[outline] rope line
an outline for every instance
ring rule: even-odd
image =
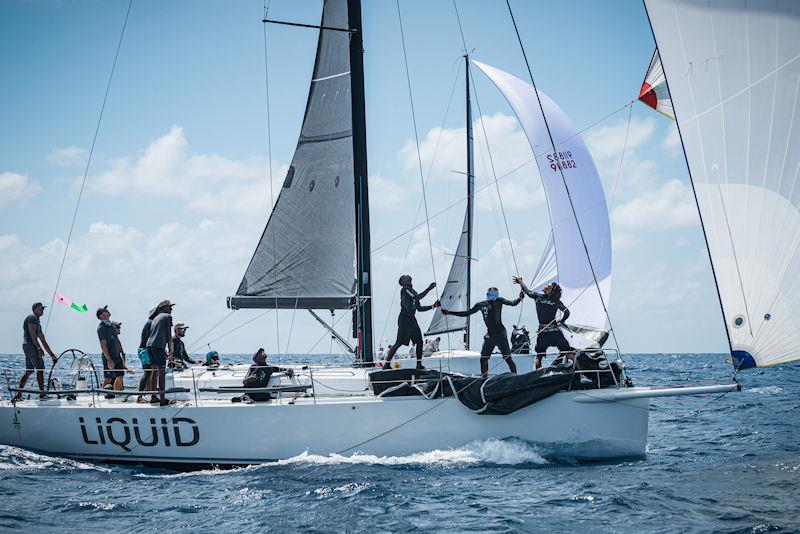
[[[432,240],[430,225],[430,220],[422,161],[419,143],[418,129],[417,124],[409,69],[407,55],[402,18],[399,0],[396,0],[396,4],[403,54],[412,119],[419,172],[425,216],[431,265],[434,282],[435,284],[437,281],[435,263],[433,251]],[[438,301],[439,296],[438,283],[435,289],[435,294]]]
[[[132,6],[133,0],[129,0],[126,14],[116,49],[112,66],[106,87],[105,92],[87,160],[69,230],[57,277],[57,279],[51,300],[51,311],[46,320],[44,330],[46,334],[52,314],[52,309],[58,290],[75,225],[89,171],[92,158],[102,121],[116,66]]]
[[[274,207],[273,175],[272,164],[271,137],[271,109],[270,105],[268,49],[267,30],[267,23],[262,24],[263,32],[264,66],[265,88],[266,133],[267,164],[268,168],[270,210]],[[280,349],[280,337],[279,314],[275,313],[276,344]],[[271,4],[271,0],[264,0],[263,9],[263,20],[268,19],[268,12]],[[272,233],[272,240],[273,250],[276,250],[275,233],[275,229],[273,226]],[[273,251],[273,271],[275,270],[277,260]],[[274,302],[277,309],[277,295]]]
[[[515,167],[503,174],[499,176],[493,181],[490,180],[487,184],[475,190],[474,196],[492,186],[494,181],[498,181],[508,177],[516,172],[549,153],[549,150],[539,154]],[[630,101],[614,111],[597,120],[575,134],[565,139],[555,146],[560,146],[568,141],[589,130],[601,123],[612,117],[630,105]],[[424,223],[419,223],[396,235],[380,245],[370,250],[374,253],[388,246],[409,233],[414,231],[420,227]],[[434,213],[429,219],[434,219],[465,202],[467,199],[461,199]]]

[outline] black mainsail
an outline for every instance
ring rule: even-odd
[[[372,351],[370,258],[366,139],[360,0],[324,0],[315,61],[303,123],[294,156],[267,224],[235,296],[227,298],[229,308],[320,309],[346,309],[356,307],[356,325],[364,360],[371,361]]]

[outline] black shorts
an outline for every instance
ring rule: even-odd
[[[569,344],[560,329],[552,331],[547,331],[538,333],[535,348],[535,353],[545,353],[549,347],[557,347],[560,352],[573,352],[574,350]]]
[[[400,316],[398,320],[398,330],[396,344],[401,345],[406,345],[411,341],[421,346],[422,342],[422,335],[421,330],[415,318],[411,317]]]
[[[27,344],[23,344],[23,351],[26,361],[26,369],[30,370],[31,369],[44,370],[44,360],[42,355],[35,345]]]
[[[504,330],[500,333],[490,334],[487,333],[484,337],[484,341],[481,350],[481,358],[488,358],[492,353],[495,347],[497,347],[503,356],[509,356],[511,353],[506,330]]]
[[[124,363],[120,355],[112,356],[112,360],[114,364],[114,369],[112,370],[108,368],[108,363],[105,357],[102,357],[104,372],[103,374],[105,379],[114,380],[124,376]]]
[[[166,350],[162,348],[152,347],[148,347],[148,350],[152,367],[164,368],[166,367],[167,357]]]

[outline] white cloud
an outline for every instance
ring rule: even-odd
[[[675,228],[697,224],[698,218],[693,195],[687,186],[676,178],[664,184],[660,189],[643,193],[624,204],[614,210],[612,215],[614,224],[623,229],[656,229]]]
[[[49,152],[47,157],[48,161],[55,165],[65,167],[72,167],[84,165],[88,156],[88,152],[84,149],[72,146],[64,148],[54,148]]]
[[[536,167],[532,162],[517,170],[522,165],[531,160],[532,154],[528,140],[515,117],[501,113],[492,115],[476,119],[473,124],[476,188],[481,188],[498,177],[497,186],[490,184],[496,211],[500,208],[496,195],[498,186],[504,208],[511,210],[527,209],[543,203],[545,198]],[[466,170],[466,128],[444,128],[436,127],[429,131],[421,141],[419,146],[423,169],[426,179],[430,176],[428,189],[432,190],[438,182],[454,181],[464,182]],[[407,140],[398,154],[405,171],[404,183],[412,190],[419,191],[419,161],[414,140]],[[489,212],[493,209],[490,200],[484,197],[482,202],[476,202],[477,209]]]
[[[42,190],[37,181],[29,181],[28,176],[12,172],[4,172],[0,174],[0,207],[3,207],[15,201],[36,195]]]
[[[133,193],[154,197],[171,197],[187,199],[187,208],[198,213],[209,214],[265,211],[270,205],[267,162],[261,158],[253,158],[242,160],[231,160],[215,154],[191,154],[183,128],[174,125],[167,133],[153,140],[134,157],[118,158],[111,163],[111,169],[90,178],[90,188],[95,194],[118,195]],[[288,167],[273,162],[273,199],[276,198]]]

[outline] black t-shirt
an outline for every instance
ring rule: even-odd
[[[38,338],[38,334],[41,333],[41,325],[38,317],[32,313],[26,317],[23,323],[23,344],[36,345],[35,341],[31,337],[29,329],[29,324],[35,324],[35,332]]]
[[[185,345],[181,338],[177,336],[173,336],[172,340],[173,344],[173,360],[181,360],[190,363],[194,363],[194,359],[190,358],[185,349]]]
[[[401,308],[400,313],[400,317],[415,318],[416,311],[428,311],[434,307],[431,305],[425,306],[420,304],[420,300],[424,298],[431,289],[427,289],[421,293],[417,293],[412,286],[403,286],[400,291],[400,304]]]
[[[569,316],[569,311],[565,305],[558,299],[552,299],[541,293],[533,292],[531,296],[535,301],[538,319],[539,323],[541,327],[548,327],[548,329],[556,329],[555,321],[558,310],[562,310],[564,314],[561,321],[565,321]]]
[[[504,305],[515,306],[521,301],[520,297],[511,302],[501,296],[493,300],[486,300],[476,303],[470,310],[464,311],[450,311],[449,313],[456,316],[467,316],[475,313],[481,311],[489,335],[501,334],[505,332],[505,328],[502,322],[502,308]]]
[[[139,348],[147,348],[147,342],[151,332],[152,321],[148,320],[144,325],[142,329]]]
[[[112,359],[118,359],[120,355],[119,344],[117,337],[116,328],[113,324],[105,321],[101,321],[97,329],[98,338],[101,342],[105,340],[106,341],[109,355]]]

